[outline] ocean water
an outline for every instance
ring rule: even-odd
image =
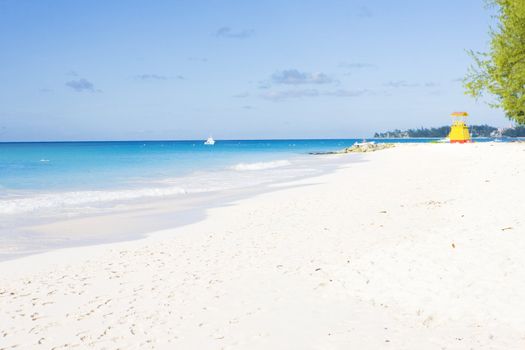
[[[236,180],[239,185],[249,185],[250,179],[239,174],[235,180],[235,173],[263,171],[292,165],[291,159],[306,155],[308,152],[336,150],[353,144],[357,140],[258,140],[254,141],[219,141],[213,146],[204,145],[202,141],[146,141],[116,142],[55,142],[33,143],[0,143],[0,214],[14,214],[48,208],[72,205],[159,196],[163,196],[215,190],[231,187]]]
[[[147,197],[162,197],[206,192],[255,185],[283,178],[313,174],[318,171],[319,163],[315,164],[309,152],[333,151],[353,145],[359,139],[330,139],[326,140],[267,140],[217,141],[214,146],[204,145],[202,141],[133,141],[111,142],[60,142],[0,143],[0,216],[28,213],[49,212],[92,207],[106,203],[124,200],[135,200]],[[376,142],[429,142],[433,139],[377,139]]]
[[[151,207],[160,200],[170,201],[170,208],[199,209],[203,206],[224,205],[235,193],[256,193],[269,185],[322,174],[348,161],[360,161],[358,153],[341,157],[314,155],[308,153],[334,151],[353,145],[362,139],[332,139],[327,140],[267,140],[217,141],[214,146],[205,146],[202,141],[167,141],[0,143],[0,260],[63,247],[131,239],[139,234],[180,224],[180,220],[189,220],[186,214],[177,215],[174,209],[162,217],[156,214],[133,216],[135,232],[130,232],[130,226],[112,227],[110,232],[95,232],[88,227],[86,232],[72,234],[68,229],[44,233],[35,227],[67,219],[84,218],[122,212],[145,204]],[[431,142],[433,139],[378,139],[374,142]]]

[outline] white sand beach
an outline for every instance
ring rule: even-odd
[[[209,209],[205,219],[192,224],[151,234],[148,238],[134,241],[59,250],[0,263],[0,349],[415,349],[525,349],[525,186],[525,143],[477,143],[464,145],[434,144],[412,144],[363,155],[364,162],[349,163],[333,173],[281,185],[280,189],[237,201],[232,205]]]

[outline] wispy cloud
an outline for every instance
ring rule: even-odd
[[[194,62],[208,62],[208,58],[204,57],[189,57],[188,60]]]
[[[340,62],[338,66],[342,68],[354,69],[358,69],[375,68],[376,66],[372,64],[368,63],[358,62]]]
[[[175,77],[157,74],[141,74],[135,76],[136,79],[142,81],[161,81],[173,79],[184,80],[184,76],[180,75],[174,76]]]
[[[155,74],[141,74],[134,77],[136,78],[136,79],[145,81],[152,80],[167,80],[168,78],[167,76]]]
[[[90,92],[92,93],[97,92],[101,92],[101,90],[95,89],[95,87],[93,83],[84,78],[79,78],[81,79],[73,80],[69,81],[65,83],[66,86],[72,89],[77,92]]]
[[[266,81],[259,81],[257,86],[259,90],[260,89],[268,89],[272,87],[270,86],[272,86],[270,82]]]
[[[325,96],[330,97],[356,97],[361,96],[368,93],[368,90],[348,90],[342,89],[330,91],[320,91],[316,89],[294,89],[296,90],[273,91],[268,91],[261,95],[262,98],[269,100],[276,101],[280,101],[288,99]]]
[[[368,93],[369,91],[365,89],[359,90],[352,90],[338,89],[340,90],[330,91],[325,92],[322,94],[326,96],[343,97],[356,97],[361,96]]]
[[[430,81],[425,83],[409,82],[405,80],[398,80],[396,81],[390,81],[384,84],[384,86],[391,88],[411,88],[418,87],[433,88],[439,86],[439,84],[435,82]]]
[[[420,85],[417,83],[411,83],[404,80],[398,80],[396,81],[390,81],[384,84],[384,86],[392,88],[402,88],[417,87]]]
[[[225,26],[220,28],[216,31],[216,36],[219,37],[227,38],[242,39],[248,38],[254,35],[255,31],[252,29],[244,29],[236,31],[229,27]]]
[[[296,69],[289,69],[274,73],[271,78],[271,81],[277,84],[299,85],[308,84],[327,84],[335,82],[331,77],[326,74],[317,72],[318,73],[312,73],[302,72]]]
[[[319,91],[315,89],[302,89],[298,90],[273,91],[267,91],[260,96],[265,99],[276,101],[293,98],[312,97],[319,96]]]

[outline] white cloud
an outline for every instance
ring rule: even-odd
[[[226,26],[218,29],[216,33],[217,38],[218,37],[229,38],[240,39],[244,39],[253,36],[255,33],[255,31],[251,29],[245,29],[237,31],[235,31],[231,28]]]
[[[331,97],[359,97],[370,92],[367,90],[348,90],[342,89],[336,90],[320,91],[316,89],[297,89],[295,90],[273,91],[275,90],[268,91],[261,95],[262,98],[274,101],[280,101],[288,99],[311,97],[318,97],[322,96]]]
[[[73,80],[69,81],[64,84],[77,92],[100,92],[100,90],[96,90],[93,83],[84,78],[79,78],[81,79]]]
[[[290,69],[277,72],[272,75],[271,79],[274,83],[279,84],[299,85],[306,84],[327,84],[332,83],[335,81],[326,74],[317,72],[313,73],[302,72],[296,69]]]

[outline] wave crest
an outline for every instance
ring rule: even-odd
[[[230,168],[237,171],[252,171],[269,169],[287,166],[291,164],[288,160],[279,160],[275,161],[264,162],[246,163],[240,163],[234,166]]]
[[[109,202],[114,202],[124,200],[130,200],[139,199],[145,197],[161,197],[179,195],[183,195],[189,193],[198,193],[216,190],[216,188],[198,189],[187,190],[179,187],[168,187],[164,188],[149,188],[125,190],[113,191],[78,191],[36,195],[37,196],[4,200],[0,200],[0,214],[17,214],[31,212],[38,210],[56,208],[67,208],[91,204]]]

